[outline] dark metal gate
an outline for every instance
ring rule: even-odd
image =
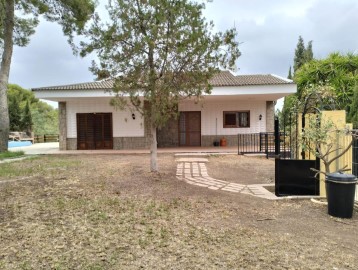
[[[310,153],[306,153],[299,148],[299,131],[305,127],[305,116],[300,117],[297,113],[293,113],[282,119],[281,126],[278,118],[275,119],[274,132],[270,132],[250,134],[238,134],[238,154],[251,153],[259,153],[266,154],[266,158],[275,157],[275,192],[276,196],[315,195],[319,195],[319,179],[315,177],[315,173],[312,169],[319,170],[320,162],[313,157]],[[356,161],[358,170],[358,150],[357,148]],[[357,146],[358,149],[358,141]]]
[[[319,161],[313,160],[305,160],[285,159],[275,158],[275,192],[276,196],[308,195],[319,195],[319,180],[315,176],[315,172],[310,169],[312,168],[319,169]]]
[[[285,131],[284,141],[289,137],[289,141],[288,150],[283,153],[281,151],[282,139],[278,135],[280,126],[278,118],[275,121],[275,166],[275,192],[276,196],[280,196],[319,195],[320,191],[319,179],[314,175],[316,174],[312,169],[320,170],[320,161],[317,159],[312,160],[309,154],[309,159],[305,159],[306,155],[304,152],[299,153],[298,134],[299,128],[304,128],[305,124],[303,118],[299,119],[296,115],[294,118],[290,115],[290,120],[288,123],[284,121],[282,126]],[[300,125],[298,125],[298,121],[302,121]],[[286,133],[286,129],[288,129],[289,133]],[[291,120],[295,118],[295,122]]]

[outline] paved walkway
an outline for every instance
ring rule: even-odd
[[[247,194],[262,198],[271,200],[275,200],[280,199],[263,187],[266,186],[271,186],[261,184],[247,185],[239,184],[213,178],[208,175],[206,164],[209,160],[205,158],[198,158],[192,157],[190,158],[181,158],[177,159],[177,170],[176,175],[178,179],[190,184],[215,190],[220,190],[229,192]]]

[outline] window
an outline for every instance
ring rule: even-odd
[[[233,112],[224,112],[223,115],[224,119],[223,120],[223,124],[224,128],[235,128],[250,127],[250,112],[248,111],[235,111]]]

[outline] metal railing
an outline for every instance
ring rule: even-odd
[[[267,157],[273,157],[276,153],[276,144],[279,148],[278,154],[279,152],[282,158],[290,158],[291,149],[290,145],[289,136],[283,132],[279,132],[278,142],[275,141],[275,132],[262,132],[260,133],[238,134],[238,154],[266,154]]]

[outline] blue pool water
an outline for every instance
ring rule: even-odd
[[[8,144],[8,148],[21,147],[25,146],[29,146],[33,144],[29,141],[9,141]]]

